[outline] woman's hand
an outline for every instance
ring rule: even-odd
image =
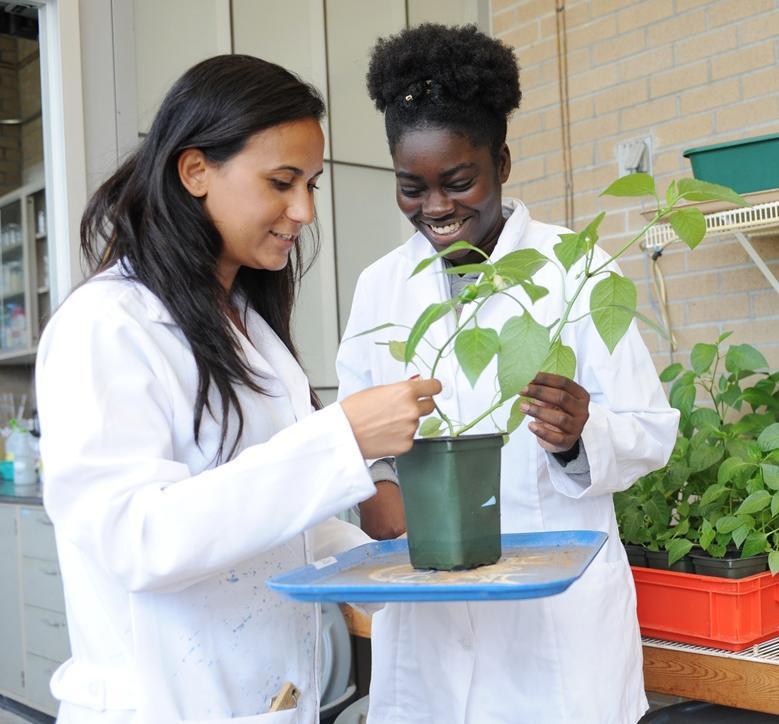
[[[580,439],[583,428],[588,418],[589,393],[577,383],[563,376],[543,372],[537,374],[533,381],[520,393],[529,399],[521,404],[521,409],[536,420],[527,427],[537,436],[540,446],[551,453],[564,453],[572,449]]]
[[[414,379],[407,381],[370,388],[346,397],[341,403],[364,458],[393,457],[411,449],[420,418],[429,414],[434,410],[433,396],[441,391],[441,383],[434,379]]]
[[[394,539],[406,532],[405,514],[399,486],[391,481],[377,481],[376,486],[376,494],[359,504],[361,526],[362,530],[376,540]]]

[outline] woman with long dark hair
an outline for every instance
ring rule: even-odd
[[[371,389],[322,409],[298,363],[290,331],[290,318],[300,273],[300,235],[314,219],[313,193],[323,164],[322,100],[315,90],[279,66],[248,56],[216,56],[193,67],[170,89],[142,145],[94,195],[82,219],[82,248],[96,273],[70,295],[48,324],[38,349],[37,380],[45,476],[44,505],[54,524],[65,592],[72,656],[55,674],[51,689],[61,701],[60,722],[147,724],[185,721],[314,722],[318,704],[317,646],[318,613],[314,606],[285,602],[264,587],[267,576],[366,540],[360,531],[330,517],[375,492],[364,460],[408,450],[420,415],[430,413],[438,382],[420,379]],[[298,689],[296,709],[268,714],[273,698],[288,681]]]
[[[610,355],[585,308],[577,310],[563,333],[563,343],[576,351],[577,367],[574,379],[540,372],[525,391],[527,418],[501,450],[501,525],[503,533],[587,529],[607,531],[609,539],[582,578],[561,595],[527,601],[389,604],[373,618],[373,659],[369,720],[370,724],[515,723],[634,724],[646,709],[634,586],[617,528],[611,493],[628,488],[638,477],[664,465],[674,445],[679,414],[669,407],[650,357],[634,324]],[[380,40],[372,52],[367,90],[383,115],[396,176],[396,201],[417,232],[406,242],[368,267],[360,276],[337,364],[342,394],[403,378],[404,367],[374,343],[389,341],[396,332],[358,337],[353,335],[387,321],[410,325],[427,305],[454,300],[463,306],[469,300],[467,286],[478,281],[466,264],[484,258],[468,249],[444,253],[457,240],[467,240],[494,261],[519,249],[536,249],[551,260],[533,279],[549,292],[535,302],[516,286],[510,292],[545,325],[559,319],[580,280],[583,261],[567,270],[555,260],[554,247],[568,230],[534,220],[521,200],[503,198],[502,185],[508,180],[512,162],[506,141],[507,118],[520,103],[518,68],[512,49],[471,26],[449,27],[429,23]],[[450,354],[436,368],[445,387],[438,404],[452,418],[471,421],[494,400],[495,360],[473,386]],[[381,493],[361,505],[364,528],[376,537],[392,537],[404,529],[403,507],[390,460],[375,463],[371,469]],[[495,295],[483,309],[478,323],[499,328],[520,311],[514,298]],[[506,423],[511,402],[473,428],[473,433],[490,432]],[[440,345],[453,331],[450,314],[430,327]],[[417,264],[437,251],[445,256],[411,278]],[[609,255],[595,246],[595,258],[605,263]]]

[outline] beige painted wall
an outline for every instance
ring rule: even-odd
[[[576,228],[581,229],[600,209],[612,210],[602,225],[604,246],[613,251],[643,224],[638,201],[599,199],[597,194],[617,177],[616,147],[619,142],[652,136],[654,173],[662,189],[672,177],[692,175],[684,148],[779,132],[779,0],[567,0],[564,7],[567,30],[569,99]],[[536,219],[557,223],[565,222],[555,0],[492,0],[492,34],[515,47],[521,68],[522,104],[509,129],[513,165],[507,193],[523,199]],[[692,254],[677,244],[668,247],[659,263],[667,279],[671,321],[681,347],[673,360],[684,360],[694,342],[715,340],[721,331],[734,330],[732,342],[748,342],[760,348],[774,368],[779,367],[779,298],[731,235],[707,239]],[[622,270],[638,284],[641,311],[658,320],[657,301],[651,291],[650,264],[646,255],[638,250],[623,261]],[[666,340],[644,326],[642,333],[660,369],[672,360]],[[779,237],[755,240],[754,245],[774,273],[779,276]]]

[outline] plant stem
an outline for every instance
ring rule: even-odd
[[[602,264],[586,276],[593,276],[601,271],[610,264],[619,258],[623,254],[637,241],[645,235],[648,230],[652,227],[672,209],[667,208],[662,210],[657,210],[654,217],[633,237],[615,254]]]

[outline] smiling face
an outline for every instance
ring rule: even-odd
[[[284,268],[304,226],[314,220],[314,189],[323,167],[324,138],[318,122],[311,117],[274,126],[251,136],[241,151],[223,163],[216,164],[203,159],[200,175],[193,176],[198,183],[194,188],[202,192],[204,209],[220,233],[223,244],[217,272],[221,283],[229,291],[240,266],[276,271]]]
[[[501,208],[501,186],[508,178],[510,167],[509,149],[504,144],[496,164],[488,144],[474,146],[466,135],[442,128],[412,129],[403,134],[395,146],[393,156],[396,178],[396,195],[398,206],[417,230],[428,239],[436,251],[442,251],[455,242],[465,240],[490,254],[505,223]],[[446,259],[456,264],[482,260],[467,249],[451,253]]]

